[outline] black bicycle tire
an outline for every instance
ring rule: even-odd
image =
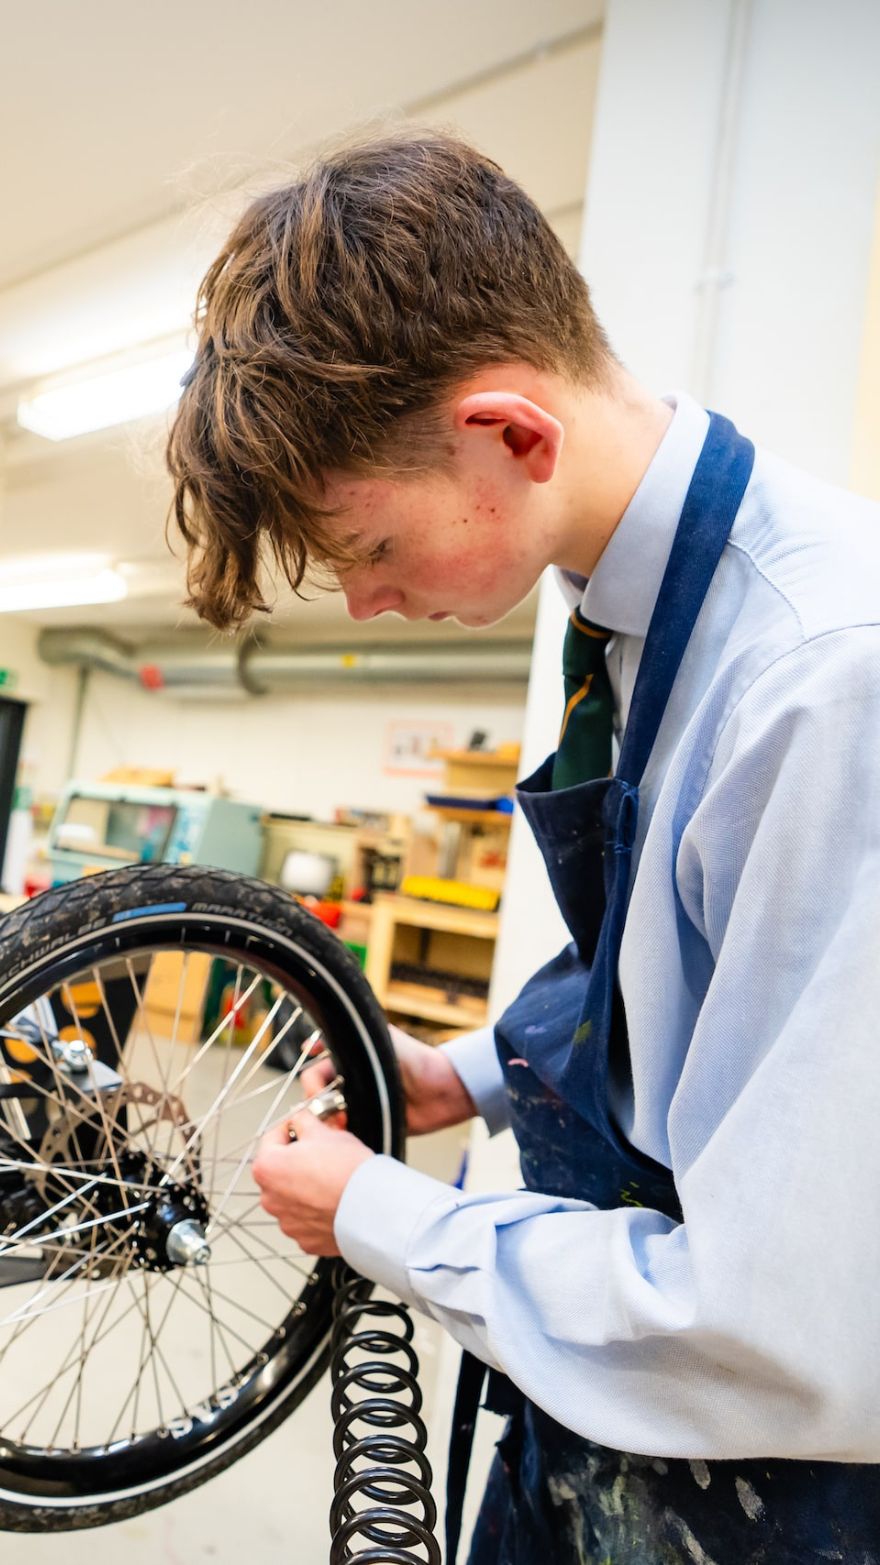
[[[387,1099],[381,1134],[364,1134],[375,1150],[402,1157],[404,1141],[403,1109],[396,1060],[384,1017],[355,960],[334,935],[279,888],[253,878],[199,866],[158,866],[115,869],[42,894],[0,920],[0,1023],[28,1004],[35,981],[38,986],[50,956],[76,967],[77,952],[120,931],[119,914],[125,914],[125,933],[137,929],[136,912],[155,919],[164,907],[186,904],[186,921],[223,917],[224,911],[270,939],[290,941],[338,984],[369,1037],[377,1079],[381,1075]],[[333,1322],[328,1313],[322,1346],[289,1389],[257,1422],[248,1424],[212,1457],[201,1458],[195,1468],[139,1491],[90,1503],[38,1504],[0,1493],[0,1529],[12,1531],[68,1531],[93,1527],[127,1519],[169,1502],[217,1476],[273,1432],[297,1407],[325,1371]],[[284,975],[294,988],[304,989],[302,967]]]

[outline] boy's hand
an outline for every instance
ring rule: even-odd
[[[335,1214],[348,1180],[359,1165],[375,1155],[355,1136],[344,1130],[331,1128],[306,1110],[276,1124],[262,1138],[252,1168],[253,1177],[261,1190],[261,1206],[278,1221],[283,1232],[298,1243],[307,1254],[327,1256],[340,1254],[334,1235]],[[292,1123],[296,1132],[296,1142],[290,1142],[288,1126]]]
[[[458,1124],[474,1116],[477,1112],[474,1103],[447,1057],[430,1045],[413,1038],[397,1027],[391,1026],[390,1031],[401,1075],[406,1104],[406,1129],[409,1134],[417,1135]],[[337,1073],[331,1060],[324,1060],[303,1071],[301,1080],[307,1096],[313,1096],[327,1086]]]

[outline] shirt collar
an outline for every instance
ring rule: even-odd
[[[556,573],[569,608],[579,607],[586,618],[619,633],[641,636],[646,635],[687,492],[709,428],[708,414],[688,394],[679,392],[663,398],[674,410],[671,422],[634,495],[609,540],[589,580],[560,570]]]

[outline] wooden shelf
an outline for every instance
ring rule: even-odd
[[[418,985],[390,984],[380,998],[381,1002],[386,1009],[440,1023],[446,1023],[452,1026],[477,1028],[485,1024],[488,1018],[488,1008],[484,1002],[476,1002],[472,1005],[455,1004],[422,998],[417,993]]]
[[[487,769],[508,769],[517,767],[520,759],[519,747],[514,752],[500,755],[495,752],[485,752],[477,750],[460,750],[452,751],[436,750],[431,752],[431,759],[440,759],[454,763],[459,762]]]
[[[425,804],[422,808],[444,819],[470,825],[510,827],[513,820],[513,813],[499,810],[486,810]]]
[[[382,909],[395,922],[434,930],[471,935],[494,940],[498,934],[499,913],[453,906],[445,903],[424,901],[394,893],[379,893],[372,905],[377,916]]]
[[[485,947],[496,939],[499,925],[499,914],[424,901],[390,892],[376,896],[367,954],[366,975],[381,1006],[393,1012],[460,1029],[477,1028],[488,1020],[488,1004],[483,998],[464,996],[455,1002],[445,998],[443,989],[428,983],[396,981],[391,978],[396,933],[404,943],[407,930],[426,931],[425,939],[445,947],[436,963],[439,968],[452,969],[449,946],[458,943],[470,949],[470,958],[462,963],[461,977],[478,976],[485,982],[491,965],[491,951]],[[479,960],[474,960],[475,949],[479,951]],[[475,938],[478,943],[476,949],[470,944]]]
[[[435,751],[433,757],[443,760],[444,768],[443,792],[448,795],[463,794],[468,797],[491,789],[497,795],[510,793],[515,786],[520,760],[519,746],[515,746],[504,753],[477,751]]]
[[[350,828],[356,830],[359,842],[362,847],[371,847],[379,850],[391,843],[405,843],[406,839],[403,831],[378,831],[374,829],[368,829]]]

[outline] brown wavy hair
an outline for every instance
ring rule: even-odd
[[[201,283],[196,314],[198,342],[169,437],[166,457],[175,487],[171,515],[187,543],[187,603],[220,630],[242,625],[254,610],[267,610],[263,584],[273,560],[296,590],[310,569],[331,580],[355,560],[353,546],[332,533],[332,514],[321,501],[324,475],[405,474],[442,467],[450,458],[440,413],[443,401],[469,376],[494,363],[520,362],[588,384],[601,379],[611,353],[592,309],[586,284],[534,202],[496,164],[451,135],[401,133],[349,147],[321,160],[303,178],[260,197],[249,206]]]

